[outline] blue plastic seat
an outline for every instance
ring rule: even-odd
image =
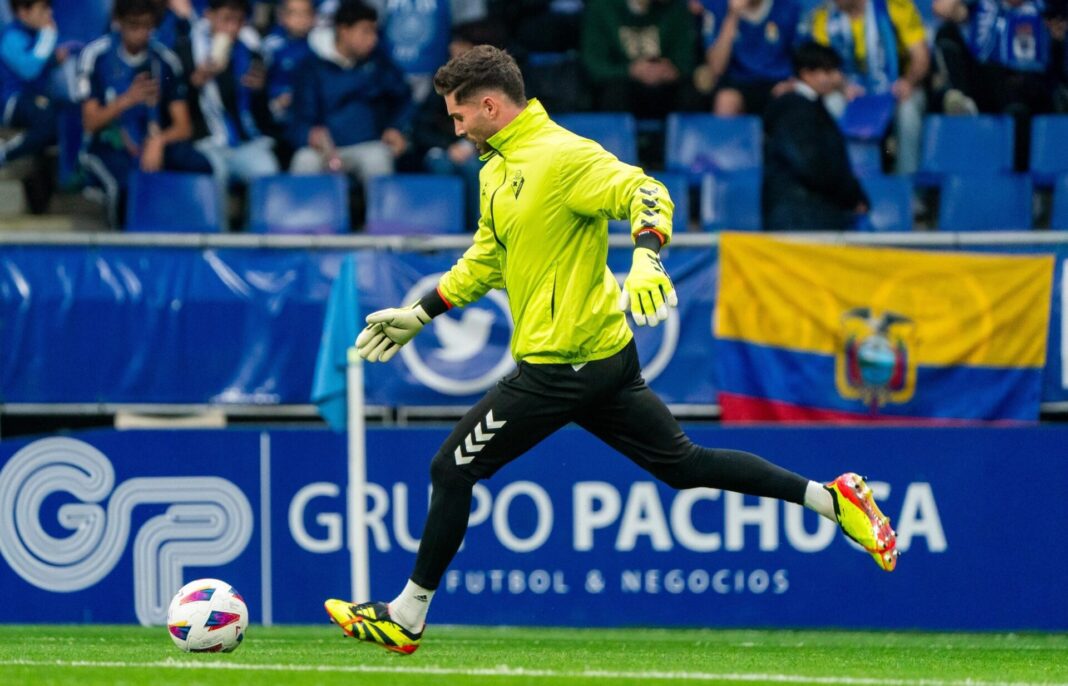
[[[955,174],[977,174],[988,175],[1012,173],[1013,163],[1014,127],[1011,117],[998,115],[962,116],[929,115],[925,117],[921,149],[920,167],[916,177],[916,184],[922,186],[938,186],[944,177]]]
[[[553,116],[556,123],[574,133],[597,142],[623,162],[634,165],[638,164],[636,129],[635,117],[628,113],[600,112],[602,113],[572,113]]]
[[[882,144],[878,141],[855,141],[849,140],[847,144],[847,151],[854,174],[860,177],[882,175]]]
[[[1032,181],[1025,175],[1002,174],[998,175],[953,175],[946,178],[942,185],[940,201],[939,226],[940,230],[959,231],[998,231],[1027,230],[1032,227]]]
[[[1031,124],[1030,165],[1031,176],[1035,184],[1044,187],[1052,186],[1060,174],[1068,173],[1068,115],[1042,115],[1033,118]]]
[[[688,174],[691,185],[699,185],[704,174],[758,169],[762,168],[762,131],[761,120],[755,116],[719,117],[707,114],[674,114],[668,115],[665,156],[666,170]]]
[[[348,232],[350,227],[348,203],[348,179],[344,174],[326,175],[280,175],[256,178],[251,185],[249,193],[249,231],[256,233],[319,234],[336,234]]]
[[[373,178],[367,186],[367,211],[366,232],[374,234],[414,234],[459,233],[464,231],[464,200],[462,179],[453,176],[420,174],[399,174]]]
[[[896,175],[875,175],[863,177],[861,181],[871,203],[869,213],[860,221],[858,229],[868,231],[906,232],[913,230],[912,195],[912,185],[909,177]]]
[[[702,180],[700,200],[700,221],[702,230],[709,231],[729,230],[734,231],[760,231],[762,226],[761,209],[761,193],[762,175],[760,170],[749,169],[730,173],[706,174]]]
[[[1050,224],[1051,230],[1057,230],[1068,231],[1068,172],[1058,176],[1054,184],[1052,214]]]
[[[223,231],[223,218],[218,191],[213,176],[206,174],[162,172],[149,174],[136,173],[131,175],[127,200],[126,230],[132,232],[216,233]]]
[[[673,218],[673,232],[688,231],[690,213],[689,190],[687,177],[683,174],[668,172],[657,172],[649,174],[664,184],[674,205]],[[631,232],[631,223],[627,220],[614,220],[609,222],[609,228],[610,232],[627,233]]]
[[[885,136],[896,110],[896,100],[892,94],[878,94],[862,95],[849,102],[838,124],[843,133],[849,140],[866,141],[879,141]]]

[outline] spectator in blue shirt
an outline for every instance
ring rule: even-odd
[[[110,220],[119,227],[129,176],[136,171],[148,173],[166,170],[211,173],[211,168],[206,158],[194,150],[190,142],[192,130],[181,66],[176,55],[151,37],[159,17],[156,0],[114,0],[113,19],[118,32],[103,36],[85,47],[79,58],[79,80],[83,125],[90,140],[81,158],[90,178],[105,192]]]
[[[1015,167],[1021,171],[1027,168],[1030,120],[1033,115],[1052,111],[1055,71],[1052,59],[1053,41],[1047,24],[1045,4],[1040,0],[940,0],[934,4],[935,13],[947,20],[938,33],[936,44],[943,58],[950,87],[943,100],[943,106],[950,114],[1001,113],[1013,115],[1016,121]]]
[[[263,126],[269,125],[265,94],[266,70],[258,51],[258,36],[246,23],[249,12],[249,0],[210,0],[204,17],[192,27],[190,53],[185,62],[192,63],[190,103],[197,149],[210,160],[223,200],[230,181],[246,183],[258,177],[278,174],[279,166],[273,151],[274,140],[263,133]]]
[[[161,18],[153,35],[154,39],[172,51],[181,52],[189,43],[192,24],[198,17],[190,0],[155,0],[160,10]]]
[[[452,26],[449,0],[385,0],[381,18],[383,39],[393,60],[406,74],[415,102],[422,102],[431,91],[433,73],[448,60],[448,48]]]
[[[300,148],[292,160],[291,170],[296,173],[320,173],[326,170],[348,172],[364,183],[372,177],[393,173],[395,159],[408,149],[408,140],[404,132],[408,129],[412,113],[410,90],[399,67],[394,63],[378,40],[377,11],[357,0],[342,4],[335,15],[335,31],[313,34],[313,49],[316,54],[305,66],[295,88],[292,125],[290,131],[292,142]],[[320,43],[315,40],[316,36],[329,38]]]
[[[708,82],[716,87],[712,113],[722,116],[746,114],[762,114],[771,98],[773,89],[785,90],[791,77],[791,51],[796,42],[802,12],[797,0],[702,0],[703,10],[702,31]]]
[[[50,80],[53,68],[67,59],[66,49],[57,47],[57,31],[49,0],[10,0],[15,19],[0,32],[0,104],[2,108],[4,126],[23,129],[22,133],[0,145],[0,164],[29,155],[37,154],[57,141],[57,106],[50,91]]]
[[[295,77],[298,67],[312,55],[308,37],[315,25],[316,18],[313,0],[282,0],[278,6],[278,25],[263,41],[264,58],[267,68],[267,94],[270,112],[276,124],[284,126],[289,123]]]

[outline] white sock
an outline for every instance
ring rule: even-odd
[[[424,588],[409,580],[403,590],[389,605],[389,611],[391,618],[406,629],[417,634],[423,630],[430,602],[435,592]]]
[[[834,506],[833,495],[821,484],[815,481],[809,481],[806,490],[804,501],[804,506],[833,521],[837,522],[834,510]]]

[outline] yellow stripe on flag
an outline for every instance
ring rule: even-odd
[[[715,320],[715,336],[806,352],[836,354],[841,341],[844,320],[854,308],[868,308],[875,317],[890,313],[912,320],[915,361],[921,365],[957,365],[1011,367],[1040,367],[1044,365],[1054,263],[1052,256],[1034,256],[969,254],[868,247],[819,245],[744,234],[723,234],[720,243],[720,281]]]

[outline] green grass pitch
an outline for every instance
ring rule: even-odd
[[[637,684],[840,684],[850,686],[979,686],[983,684],[1068,684],[1068,634],[989,634],[770,630],[766,631],[634,629],[597,630],[431,626],[419,651],[406,657],[345,638],[332,626],[250,628],[244,644],[232,654],[184,654],[174,647],[164,629],[123,626],[30,626],[0,625],[0,684],[257,684],[380,684],[384,686],[478,684],[557,686]]]

